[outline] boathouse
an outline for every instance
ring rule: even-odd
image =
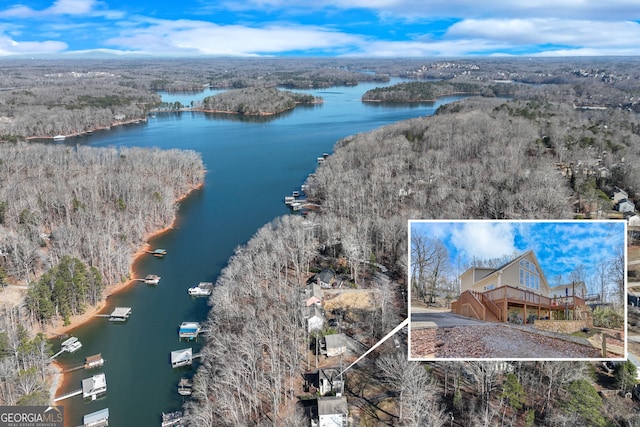
[[[83,427],[103,427],[108,426],[109,410],[107,407],[98,411],[88,414],[83,417]]]
[[[88,399],[95,400],[98,396],[104,394],[107,390],[106,377],[104,373],[100,373],[93,376],[82,381],[82,390],[83,398]]]
[[[133,310],[129,307],[116,307],[112,313],[110,314],[109,319],[111,321],[116,321],[121,322],[126,321],[129,317],[132,311]]]
[[[175,368],[192,364],[193,357],[192,348],[185,348],[187,349],[175,350],[170,353],[171,364],[173,368]]]
[[[200,323],[196,322],[183,322],[179,328],[179,338],[182,339],[184,338],[190,340],[197,339],[199,332],[200,334],[201,328]]]
[[[101,353],[97,353],[99,354],[88,356],[85,359],[84,369],[90,369],[98,367],[103,366],[104,362],[104,360],[101,355]]]

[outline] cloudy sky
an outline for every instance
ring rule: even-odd
[[[556,279],[560,274],[564,283],[568,283],[571,272],[578,266],[582,264],[588,277],[593,275],[595,266],[598,262],[609,260],[617,251],[625,248],[625,230],[623,221],[442,221],[417,221],[411,223],[411,233],[418,233],[440,240],[448,249],[451,263],[455,270],[458,263],[463,266],[475,258],[483,260],[523,253],[528,250],[533,250],[550,285],[556,285]]]
[[[98,50],[115,53],[142,53],[160,56],[189,56],[212,55],[235,56],[354,56],[377,57],[443,57],[509,55],[531,56],[638,55],[640,50],[640,0],[494,0],[490,1],[466,0],[192,0],[185,1],[151,0],[1,0],[0,5],[0,56],[51,54]]]

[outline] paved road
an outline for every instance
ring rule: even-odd
[[[486,325],[488,322],[481,321],[460,316],[447,311],[440,310],[421,307],[411,307],[411,326],[412,330],[427,328],[442,328],[458,326],[477,326]]]

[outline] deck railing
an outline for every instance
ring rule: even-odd
[[[563,297],[554,299],[548,297],[531,291],[517,288],[506,285],[483,293],[483,296],[492,301],[508,300],[514,302],[527,303],[547,307],[564,306],[566,302],[570,306],[575,306],[584,305],[584,299],[576,296]]]

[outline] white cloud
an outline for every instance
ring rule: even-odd
[[[366,43],[360,44],[360,51],[354,55],[366,57],[426,57],[441,56],[450,57],[479,54],[496,50],[509,48],[510,44],[488,41],[477,38],[478,39],[456,40],[447,40],[430,42],[418,41],[373,41]]]
[[[460,252],[465,253],[469,261],[471,258],[486,259],[499,258],[506,255],[511,255],[517,250],[514,243],[514,225],[504,222],[473,221],[454,228],[452,233],[451,240],[452,244],[456,246]]]
[[[38,42],[28,41],[20,42],[6,36],[0,35],[0,56],[4,56],[18,54],[52,53],[64,51],[68,46],[66,43],[57,41],[44,41]]]
[[[619,20],[640,16],[640,3],[636,0],[610,0],[606,2],[599,0],[530,0],[524,1],[502,0],[483,1],[473,0],[434,0],[426,1],[404,0],[318,0],[311,2],[304,0],[246,0],[242,2],[229,1],[221,4],[231,7],[235,10],[241,9],[286,10],[292,8],[305,8],[309,10],[336,9],[367,9],[387,17],[395,17],[409,20],[439,18],[485,18],[489,16],[502,17],[516,17],[578,19]]]
[[[462,39],[476,38],[515,45],[553,44],[592,48],[636,48],[640,39],[640,23],[631,21],[613,22],[570,20],[563,20],[555,19],[502,19],[466,20],[453,24],[447,31],[445,37],[464,38]]]
[[[102,2],[97,0],[55,0],[51,6],[40,10],[31,8],[20,4],[15,5],[4,10],[0,10],[0,18],[17,18],[21,19],[40,18],[59,15],[76,16],[102,16],[108,19],[118,19],[125,15],[121,12],[107,10],[101,7],[104,6]]]
[[[334,31],[330,31],[317,27],[270,25],[258,28],[238,25],[219,25],[205,21],[183,20],[172,21],[166,20],[146,19],[142,26],[124,29],[120,36],[107,40],[106,44],[120,47],[124,49],[157,52],[168,54],[192,53],[211,55],[247,55],[274,54],[296,50],[329,49],[346,49],[362,42],[360,37]]]

